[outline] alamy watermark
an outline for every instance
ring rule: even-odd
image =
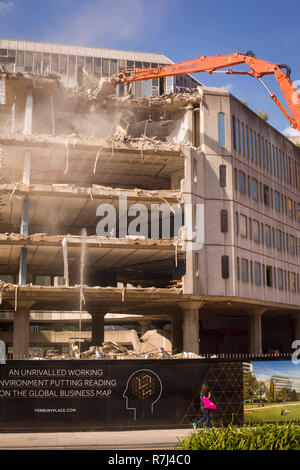
[[[142,203],[135,203],[128,205],[127,197],[120,196],[117,205],[109,203],[101,204],[97,207],[96,216],[101,218],[97,224],[96,229],[96,235],[100,237],[113,238],[139,238],[160,239],[178,238],[183,242],[187,251],[202,250],[204,243],[204,204],[170,204],[166,202],[147,205]]]
[[[292,349],[297,349],[293,352],[292,357],[292,361],[294,365],[299,365],[300,363],[300,340],[294,340],[292,344]]]

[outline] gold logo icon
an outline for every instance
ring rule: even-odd
[[[155,379],[149,375],[145,373],[135,377],[132,381],[132,393],[139,398],[144,400],[151,396],[155,393]]]

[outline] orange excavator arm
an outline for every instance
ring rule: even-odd
[[[253,53],[250,51],[244,54],[236,52],[232,54],[207,57],[202,55],[199,58],[161,67],[145,69],[136,68],[132,70],[123,70],[118,74],[110,78],[115,83],[126,83],[157,78],[203,72],[212,73],[217,72],[226,67],[230,67],[242,64],[247,64],[250,70],[246,71],[228,69],[222,73],[231,74],[248,75],[259,79],[271,97],[289,121],[292,127],[300,130],[300,94],[290,80],[290,70],[288,66],[284,65],[279,65],[256,58]],[[274,74],[284,96],[291,114],[289,114],[273,92],[272,93],[262,80],[261,77]],[[285,69],[286,73],[282,70]]]

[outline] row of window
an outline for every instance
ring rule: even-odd
[[[93,73],[96,77],[113,75],[126,68],[154,68],[166,65],[164,64],[136,61],[130,61],[97,57],[69,55],[63,54],[41,52],[20,50],[0,49],[0,55],[15,58],[17,66],[24,67],[26,72],[33,72],[38,74],[55,73],[75,75],[75,67],[84,67],[87,72]]]
[[[236,234],[244,238],[247,238],[261,244],[278,249],[280,251],[284,251],[293,255],[300,255],[300,239],[299,239],[280,230],[274,228],[267,224],[264,224],[243,214],[236,213]],[[222,213],[221,218],[222,220]]]
[[[233,116],[232,117],[232,136],[233,148],[240,154],[266,171],[288,184],[298,189],[300,188],[300,171],[299,164],[285,153],[269,142],[265,138]]]
[[[237,280],[241,280],[246,283],[255,283],[256,285],[260,285],[277,288],[283,290],[300,293],[299,274],[285,270],[281,268],[277,268],[257,262],[253,262],[244,258],[236,257],[236,264]]]
[[[124,69],[132,68],[155,68],[166,65],[155,63],[104,58],[99,57],[81,56],[20,50],[0,49],[0,56],[14,59],[19,72],[21,67],[26,72],[31,72],[39,75],[58,74],[68,77],[68,79],[77,81],[81,85],[83,69],[92,74],[97,78],[114,75]],[[152,79],[144,82],[136,82],[130,86],[135,87],[134,93],[136,97],[150,96],[159,94],[159,79]],[[199,84],[189,75],[183,75],[176,78],[176,82],[177,88],[182,89],[195,87]],[[164,92],[169,93],[174,91],[174,77],[166,77],[166,89]],[[125,87],[120,85],[120,89]]]
[[[277,191],[272,189],[268,185],[260,183],[257,179],[245,174],[243,171],[234,168],[234,181],[235,189],[239,191],[242,195],[247,195],[256,201],[260,202],[269,207],[274,208],[279,212],[281,212],[291,218],[300,222],[299,215],[299,204],[288,197],[284,196]]]

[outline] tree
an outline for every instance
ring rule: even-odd
[[[268,389],[264,381],[258,381],[254,375],[249,371],[249,372],[245,373],[244,376],[244,398],[245,400],[249,399],[253,399],[258,397],[261,399],[263,395],[267,393]]]
[[[277,395],[277,399],[286,401],[290,399],[291,393],[291,392],[288,388],[284,387],[279,391]]]
[[[254,375],[249,371],[244,374],[244,400],[246,400],[253,399],[255,395],[256,385],[257,381]]]
[[[257,381],[256,390],[256,395],[258,395],[260,399],[266,394],[268,390],[266,385],[264,381]]]
[[[294,401],[298,401],[298,396],[297,392],[293,389],[291,392],[290,396],[290,400],[294,402]]]

